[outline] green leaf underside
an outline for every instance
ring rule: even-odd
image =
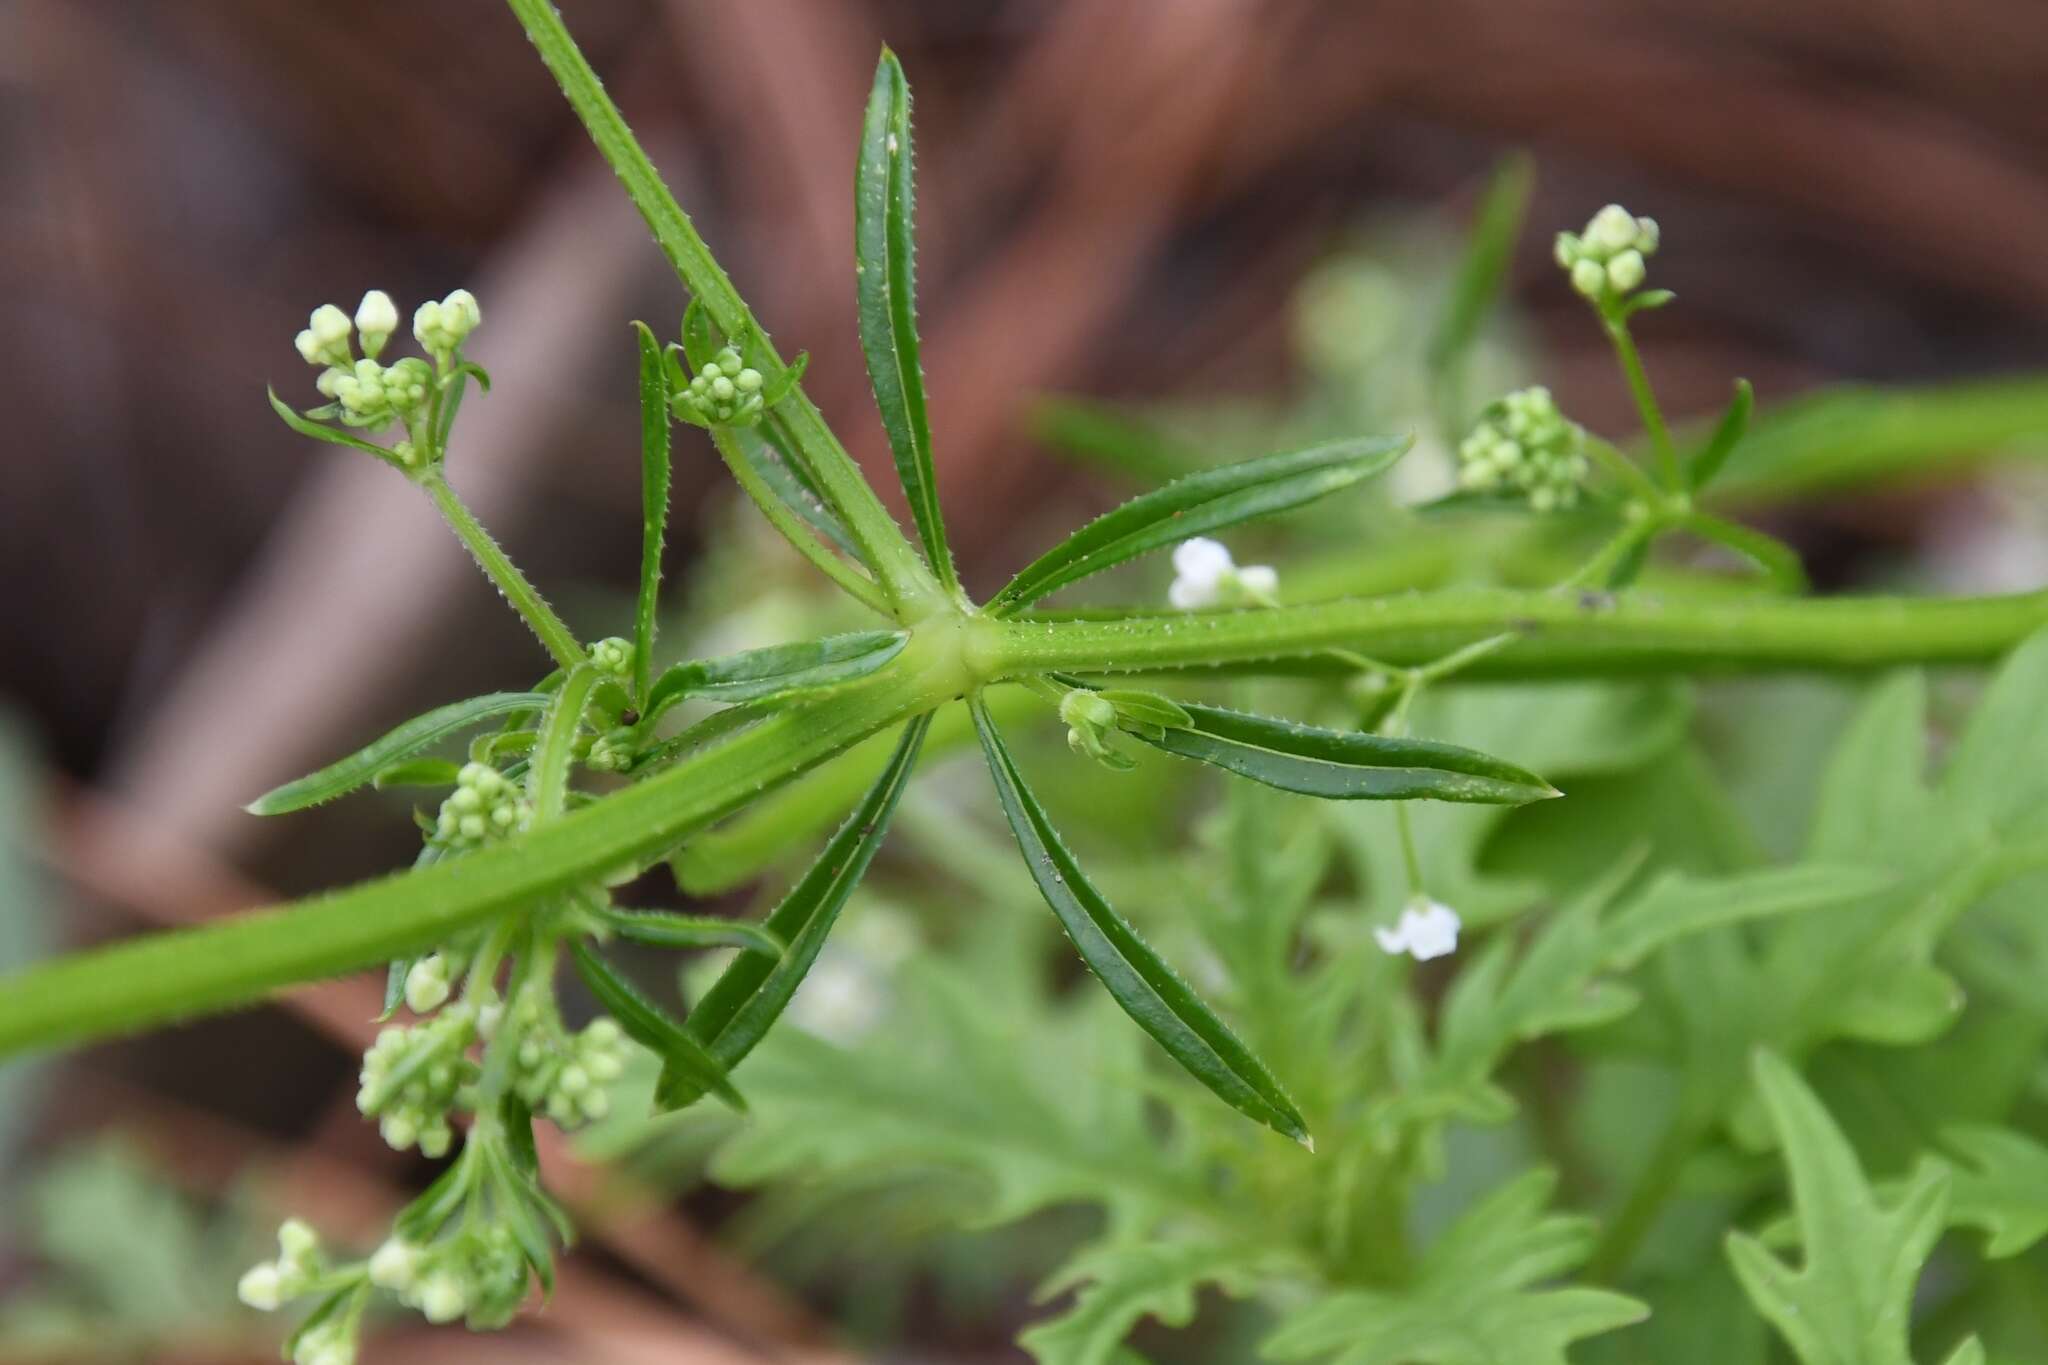
[[[642,436],[642,472],[643,516],[641,568],[635,615],[634,697],[644,706],[652,680],[652,658],[663,546],[671,484],[671,418],[669,413],[665,362],[660,344],[644,323],[634,323],[638,343]]]
[[[908,83],[894,54],[885,48],[879,61],[863,127],[856,192],[856,245],[859,327],[875,397],[910,510],[931,567],[947,587],[957,583],[939,507],[915,316],[914,176]]]
[[[494,716],[545,707],[549,697],[537,692],[490,694],[446,705],[405,722],[350,756],[316,772],[275,788],[244,807],[254,815],[278,815],[304,809],[339,797],[375,781],[379,773],[456,734]]]
[[[722,1066],[732,1068],[750,1052],[785,1009],[815,961],[838,916],[884,840],[887,828],[915,766],[932,717],[927,712],[908,723],[886,768],[809,869],[766,920],[765,933],[789,946],[780,952],[745,951],[730,964],[690,1014],[686,1027]]]
[[[1411,437],[1348,440],[1254,459],[1192,474],[1137,497],[1083,527],[1025,568],[990,601],[988,609],[996,615],[1010,614],[1074,582],[1159,548],[1317,500],[1387,469],[1409,448]]]
[[[1213,765],[1280,789],[1328,799],[1433,800],[1451,802],[1519,805],[1560,795],[1549,783],[1521,768],[1470,749],[1442,742],[1335,730],[1188,702],[1183,707],[1192,721],[1190,728],[1168,728],[1157,734],[1133,732],[1135,737],[1162,750]]]
[[[1686,471],[1688,487],[1696,492],[1707,486],[1718,474],[1747,431],[1754,402],[1753,388],[1746,379],[1737,381],[1735,392],[1711,436],[1691,461]]]
[[[801,466],[774,435],[760,427],[731,427],[726,430],[742,458],[753,468],[765,486],[809,526],[854,561],[866,564],[844,523],[823,498]]]
[[[572,944],[572,956],[580,978],[626,1033],[655,1053],[663,1062],[663,1081],[656,1091],[657,1106],[666,1112],[707,1092],[714,1093],[737,1110],[745,1112],[745,1102],[729,1080],[725,1069],[684,1026],[644,996],[586,943]],[[671,1095],[671,1077],[691,1087],[688,1099],[677,1102]]]
[[[900,631],[866,631],[827,637],[818,640],[760,648],[721,657],[676,665],[665,671],[650,689],[643,712],[643,725],[690,696],[730,702],[753,701],[797,690],[827,687],[857,680],[880,669],[899,654],[910,637]]]
[[[969,704],[1002,805],[1034,881],[1082,956],[1120,1006],[1186,1070],[1238,1111],[1306,1145],[1309,1138],[1304,1120],[1272,1074],[1090,884],[1028,788],[979,699]]]
[[[604,925],[622,938],[652,946],[675,949],[731,947],[780,956],[785,946],[781,940],[760,926],[711,916],[695,916],[659,911],[638,911],[607,907],[597,913]]]

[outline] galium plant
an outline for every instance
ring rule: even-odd
[[[373,289],[352,315],[324,304],[296,340],[325,404],[272,403],[300,434],[369,454],[419,486],[545,649],[553,669],[528,688],[448,704],[250,806],[280,816],[374,784],[444,793],[409,872],[304,902],[51,963],[0,982],[0,1051],[82,1041],[252,1001],[296,982],[387,963],[386,1025],[364,1060],[358,1104],[390,1143],[449,1163],[368,1257],[334,1256],[297,1220],[240,1286],[252,1306],[307,1305],[286,1350],[303,1365],[352,1361],[364,1313],[380,1291],[436,1321],[502,1326],[551,1275],[570,1225],[540,1184],[532,1125],[601,1121],[637,1044],[655,1059],[654,1106],[672,1112],[709,1097],[745,1111],[742,1065],[787,1009],[879,846],[939,718],[961,703],[1031,882],[1108,996],[1203,1092],[1236,1110],[1235,1144],[1289,1138],[1285,1161],[1311,1161],[1310,1113],[1326,1112],[1347,1143],[1332,1165],[1330,1217],[1349,1220],[1370,1204],[1388,1144],[1418,1161],[1443,1113],[1500,1109],[1485,1079],[1512,1039],[1612,1019],[1620,996],[1599,978],[1692,930],[1808,907],[1811,888],[1722,886],[1614,910],[1627,877],[1601,880],[1512,969],[1502,939],[1461,980],[1433,1060],[1411,1027],[1390,1057],[1385,1095],[1303,1105],[1269,1054],[1308,1064],[1280,1029],[1249,1038],[1209,1005],[1091,881],[1035,795],[993,712],[1005,689],[1040,698],[1080,759],[1123,770],[1146,748],[1326,802],[1392,802],[1403,902],[1363,943],[1380,962],[1452,953],[1462,926],[1456,895],[1433,885],[1408,803],[1513,808],[1561,795],[1530,766],[1414,732],[1452,679],[1979,661],[1999,656],[2048,619],[2041,598],[1815,601],[1782,592],[1669,598],[1627,592],[1660,535],[1683,530],[1737,550],[1782,591],[1801,582],[1790,550],[1694,504],[1745,432],[1746,387],[1710,440],[1682,459],[1636,355],[1629,322],[1670,296],[1644,289],[1656,225],[1610,206],[1557,253],[1613,343],[1650,435],[1653,474],[1527,389],[1488,407],[1460,449],[1466,489],[1446,500],[1606,518],[1608,543],[1554,589],[1458,590],[1285,605],[1277,570],[1236,564],[1216,533],[1356,487],[1394,465],[1406,437],[1353,438],[1185,475],[1087,523],[979,604],[962,587],[939,504],[915,319],[913,148],[907,82],[885,51],[867,108],[856,177],[859,322],[870,378],[916,538],[906,537],[802,390],[803,357],[786,363],[672,198],[546,0],[509,3],[692,295],[674,344],[638,328],[644,508],[640,586],[630,634],[587,641],[568,626],[468,511],[445,474],[466,389],[490,381],[462,352],[483,313],[465,290],[418,307],[411,330],[424,355],[385,361],[400,311]],[[1409,1277],[1422,1295],[1376,1347],[1360,1347],[1352,1317],[1383,1306],[1366,1288],[1274,1337],[1279,1358],[1544,1360],[1641,1312],[1611,1291],[1527,1289],[1579,1261],[1586,1230],[1541,1215],[1549,1187],[1530,1181],[1487,1201],[1415,1267],[1338,1257],[1338,1278]],[[675,421],[702,428],[744,492],[789,544],[880,623],[868,630],[656,667],[659,574]],[[894,728],[894,749],[817,859],[760,924],[617,907],[611,894],[778,786]],[[1838,1251],[1868,1303],[1896,1306],[1898,1285],[1842,1249],[1839,1221],[1801,1221],[1810,1262],[1798,1275],[1747,1242],[1734,1252],[1745,1285],[1808,1361],[1864,1359],[1841,1344],[1854,1323],[1818,1312]],[[1366,724],[1330,727],[1113,684],[1117,676],[1191,669],[1324,674],[1371,684]],[[737,953],[686,1014],[648,996],[605,955],[613,940]],[[1041,601],[1100,572],[1161,549],[1174,551],[1171,610],[1044,611]],[[1042,1358],[1106,1360],[1138,1311],[1183,1313],[1185,1277],[1166,1266],[1145,1291]],[[1226,1239],[1171,1254],[1226,1285],[1261,1273],[1273,1248]],[[1757,1084],[1788,1151],[1812,1121],[1784,1064],[1760,1060]],[[555,983],[565,957],[605,1013],[578,1031],[563,1019]],[[1854,1185],[1834,1160],[1800,1176],[1802,1220],[1814,1182]],[[1286,956],[1288,917],[1243,926]],[[670,713],[690,699],[724,706],[678,730]],[[1913,1238],[1932,1196],[1908,1194]],[[1123,1141],[1138,1152],[1145,1125],[1127,1113]],[[467,733],[460,761],[429,751]],[[1836,878],[1822,900],[1866,889]]]

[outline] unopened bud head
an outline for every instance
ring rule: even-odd
[[[396,305],[388,294],[380,290],[370,290],[363,296],[355,315],[355,325],[361,336],[362,349],[371,357],[379,355],[391,335],[398,327],[400,318]]]

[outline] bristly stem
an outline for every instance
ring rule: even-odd
[[[757,364],[773,389],[788,369],[752,313],[670,192],[577,46],[550,0],[507,0],[598,149],[612,167],[675,271],[727,338],[758,337]],[[863,558],[873,566],[900,619],[914,619],[949,599],[799,385],[772,409],[825,499],[844,522]]]
[[[418,476],[416,481],[427,492],[442,516],[492,582],[532,630],[560,667],[570,670],[585,659],[584,649],[579,641],[535,587],[515,565],[436,469]]]
[[[1631,335],[1626,317],[1613,313],[1603,313],[1603,324],[1621,364],[1632,394],[1658,459],[1665,487],[1675,492],[1683,487],[1680,465],[1671,436]]]
[[[1878,668],[1911,664],[1978,663],[1993,660],[2048,623],[2048,591],[1977,598],[1695,596],[1474,589],[1454,589],[1236,612],[1122,612],[1103,619],[1052,619],[1029,616],[987,623],[996,676],[1010,677],[1033,671],[1126,672],[1223,666],[1270,674],[1326,674],[1344,667],[1323,651],[1352,649],[1401,668],[1424,665],[1487,637],[1509,633],[1517,638],[1470,665],[1467,675],[1506,678]]]

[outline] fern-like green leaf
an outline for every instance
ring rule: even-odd
[[[1943,1228],[1950,1195],[1950,1173],[1940,1161],[1925,1161],[1894,1200],[1881,1200],[1871,1188],[1849,1144],[1824,1107],[1793,1068],[1772,1052],[1759,1052],[1752,1071],[1789,1169],[1803,1264],[1796,1270],[1746,1233],[1729,1233],[1726,1250],[1746,1293],[1806,1365],[1913,1365],[1909,1339],[1911,1299],[1924,1263]]]
[[[1337,1290],[1287,1314],[1265,1345],[1266,1355],[1281,1361],[1313,1360],[1331,1365],[1567,1365],[1566,1348],[1575,1342],[1639,1322],[1648,1310],[1637,1300],[1607,1290],[1578,1287],[1532,1288],[1580,1265],[1592,1247],[1592,1220],[1544,1213],[1556,1181],[1548,1171],[1534,1171],[1509,1183],[1464,1214],[1426,1255],[1412,1283],[1392,1290]]]

